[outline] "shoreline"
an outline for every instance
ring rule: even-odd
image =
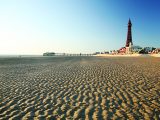
[[[98,54],[94,56],[108,57],[138,57],[143,55],[139,54],[130,54],[126,55],[128,54],[123,55],[119,55],[117,54],[113,55],[109,54]]]
[[[129,54],[121,55],[117,54],[113,55],[109,54],[98,54],[94,56],[101,57],[160,57],[160,54]]]
[[[150,54],[151,57],[160,57],[160,54]]]

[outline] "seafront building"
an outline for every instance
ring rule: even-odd
[[[126,47],[130,47],[128,46],[133,45],[132,38],[132,34],[131,30],[132,24],[130,19],[129,18],[128,27],[127,38],[126,43]]]
[[[122,47],[118,50],[111,50],[109,53],[108,51],[106,52],[107,51],[101,52],[97,52],[90,54],[80,54],[82,53],[78,54],[64,53],[59,53],[49,52],[43,53],[43,56],[89,56],[101,54],[107,54],[118,55],[116,54],[120,55],[137,54],[160,54],[160,48],[149,47],[145,47],[143,48],[139,46],[135,46],[133,45],[132,36],[132,24],[130,19],[129,18],[128,25],[127,38],[126,40],[125,47]]]
[[[120,48],[118,51],[118,53],[125,54],[132,54],[132,49],[133,45],[132,38],[132,29],[131,31],[132,25],[130,18],[128,22],[128,27],[127,38],[125,47]]]
[[[125,47],[120,48],[118,51],[118,53],[123,54],[133,54],[137,53],[142,54],[149,54],[154,53],[158,54],[160,50],[157,48],[157,49],[153,47],[145,47],[143,48],[139,46],[135,46],[133,45],[132,36],[132,31],[131,27],[132,29],[132,24],[130,18],[128,22],[128,27],[127,38]]]
[[[152,53],[159,54],[160,54],[160,48],[156,48],[156,49],[152,51]]]

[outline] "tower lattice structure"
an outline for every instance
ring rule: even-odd
[[[131,42],[131,45],[133,45],[132,38],[132,33],[131,29],[132,25],[131,20],[129,18],[128,27],[127,38],[126,43],[126,47],[130,47],[129,46]]]

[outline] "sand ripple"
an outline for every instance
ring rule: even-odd
[[[83,57],[61,57],[49,58],[45,57],[45,58],[0,58],[0,120],[4,120],[11,119],[15,120],[22,119],[24,120],[29,119],[41,120],[48,119],[46,120],[63,119],[84,119],[88,120],[92,119],[96,120],[119,119],[132,119],[130,120],[139,119],[160,119],[160,71],[160,58],[123,58]]]

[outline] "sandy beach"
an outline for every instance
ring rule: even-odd
[[[160,54],[121,54],[123,55],[119,54],[112,54],[114,55],[110,54],[98,54],[93,56],[102,57],[160,57]]]
[[[149,56],[156,57],[160,57],[160,54],[152,54]]]
[[[139,57],[143,55],[140,54],[121,54],[123,55],[119,54],[112,54],[114,55],[110,54],[98,54],[94,56],[96,56],[109,57]]]
[[[20,120],[18,119],[27,120],[35,119],[36,120],[73,119],[92,120],[90,119],[98,120],[105,119],[103,120],[116,119],[127,119],[132,120],[143,119],[147,120],[152,119],[160,119],[160,57],[154,57],[97,57],[36,57],[32,58],[28,57],[14,58],[0,58],[0,120]]]

